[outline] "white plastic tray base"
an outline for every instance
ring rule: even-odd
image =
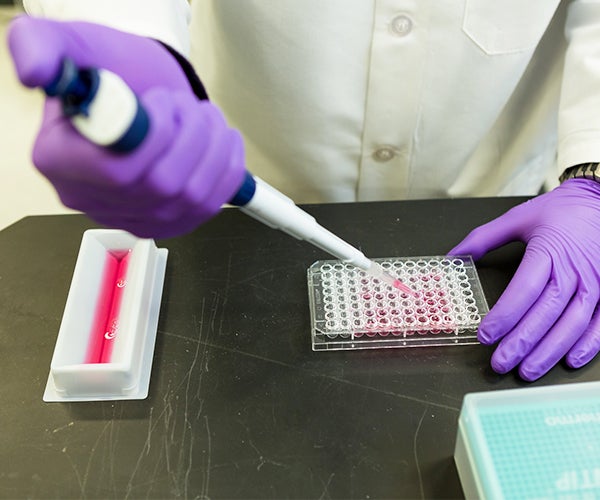
[[[354,266],[336,260],[315,262],[308,270],[308,284],[312,331],[312,350],[362,349],[467,344],[477,343],[476,332],[481,319],[489,310],[473,261],[470,257],[423,256],[414,257],[375,259],[389,274],[398,279],[413,290],[414,295],[407,294],[373,278]]]
[[[145,399],[148,393],[168,251],[156,248],[152,240],[141,240],[123,231],[111,230],[89,230],[84,233],[52,360],[43,400],[47,402],[64,402]],[[104,261],[107,251],[131,249],[131,257],[127,273],[127,288],[124,293],[119,321],[119,330],[115,340],[111,361],[106,363],[85,363],[84,359],[100,290]]]

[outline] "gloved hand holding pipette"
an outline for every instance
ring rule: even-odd
[[[238,132],[228,127],[218,109],[205,100],[200,101],[181,65],[186,63],[158,42],[89,23],[63,23],[22,17],[14,22],[9,33],[9,45],[20,80],[29,87],[42,87],[52,98],[46,104],[43,123],[34,148],[34,164],[53,183],[65,205],[84,212],[102,224],[127,230],[139,236],[157,238],[175,236],[189,232],[216,214],[225,202],[240,205],[243,211],[264,223],[306,241],[396,287],[410,293],[410,289],[386,273],[359,250],[320,226],[313,217],[296,207],[292,201],[263,182],[258,182],[245,170],[242,140]]]
[[[222,205],[231,199],[242,183],[245,171],[243,145],[239,133],[228,127],[219,110],[208,101],[200,101],[193,92],[187,77],[174,57],[159,42],[94,24],[57,22],[26,17],[14,20],[9,32],[9,47],[21,82],[29,87],[45,87],[51,84],[60,72],[65,58],[72,60],[78,68],[103,68],[121,77],[141,100],[151,122],[147,137],[135,150],[125,155],[116,154],[87,140],[73,127],[69,118],[64,116],[58,99],[47,99],[42,124],[34,146],[33,163],[52,183],[66,206],[86,213],[101,224],[124,229],[142,237],[169,237],[189,232],[218,213]]]

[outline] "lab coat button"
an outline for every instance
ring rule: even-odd
[[[413,25],[412,20],[408,16],[404,15],[398,15],[392,19],[390,25],[390,29],[393,34],[399,37],[403,37],[407,35],[411,32]]]
[[[386,162],[391,160],[395,155],[395,150],[390,147],[382,147],[375,150],[372,155],[373,159],[378,162]]]

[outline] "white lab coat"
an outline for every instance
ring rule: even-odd
[[[536,194],[551,171],[556,177],[565,168],[580,163],[600,160],[600,0],[193,0],[190,8],[185,0],[31,0],[24,2],[30,13],[56,18],[90,20],[163,40],[190,58],[213,100],[224,112],[230,124],[244,133],[249,169],[299,202],[358,201],[394,199]]]

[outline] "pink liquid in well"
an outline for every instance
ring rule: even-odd
[[[397,279],[388,274],[383,281],[372,278],[354,278],[354,274],[345,282],[327,283],[326,293],[331,293],[335,300],[324,305],[324,309],[340,319],[341,323],[334,326],[336,330],[332,337],[341,334],[346,336],[349,332],[353,339],[379,337],[423,336],[428,334],[461,333],[464,328],[461,317],[454,319],[454,310],[458,311],[459,306],[468,304],[471,309],[477,300],[462,292],[470,287],[465,273],[459,275],[451,268],[441,270],[432,264],[432,271],[428,272],[426,262],[416,266],[397,266],[400,270],[404,269],[405,274]],[[343,323],[347,307],[352,315],[350,322]],[[340,292],[345,288],[348,294]],[[345,302],[350,298],[350,306]]]
[[[122,298],[126,284],[126,277],[130,254],[129,250],[107,252],[104,267],[97,304],[90,334],[88,347],[84,363],[110,363],[114,341],[118,331],[119,323],[119,316]]]

